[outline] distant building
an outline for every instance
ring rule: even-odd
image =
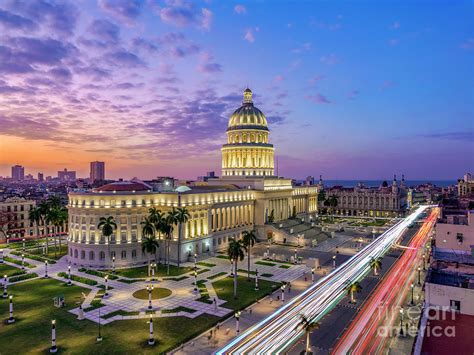
[[[207,172],[205,176],[199,176],[197,179],[198,182],[206,182],[210,180],[208,179],[213,179],[217,178],[217,177],[214,171],[209,171],[211,172]]]
[[[439,248],[454,250],[466,253],[474,252],[474,211],[468,211],[467,217],[461,214],[457,215],[454,214],[448,215],[438,223],[437,222],[435,236],[436,246]]]
[[[74,171],[68,171],[66,168],[62,171],[58,171],[58,179],[63,182],[74,181],[76,180],[76,172]]]
[[[16,165],[12,167],[12,172],[11,177],[12,175],[12,180],[17,181],[23,181],[24,179],[24,167],[20,165]]]
[[[43,173],[38,173],[37,178],[38,182],[42,182],[44,181],[44,177]]]
[[[313,185],[314,185],[315,181],[315,178],[313,176],[309,176],[305,178],[304,185],[308,186]]]
[[[90,163],[90,181],[88,181],[92,184],[97,181],[104,181],[105,179],[105,162],[95,161]]]
[[[474,195],[474,178],[471,173],[468,173],[464,175],[463,179],[459,179],[458,182],[458,196],[462,197],[465,196]]]
[[[421,204],[426,203],[427,200],[424,192],[416,189],[413,189],[409,188],[407,194],[407,206],[408,208],[412,208],[413,206]]]
[[[29,212],[34,205],[35,207],[35,201],[17,197],[13,197],[0,202],[0,212],[5,215],[8,220],[7,224],[3,226],[5,234],[12,238],[22,238],[28,236],[33,235],[33,229],[29,219]],[[1,236],[3,238],[3,232]]]

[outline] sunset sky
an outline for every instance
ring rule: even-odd
[[[90,160],[106,161],[107,178],[150,178],[161,174],[190,179],[213,169],[220,174],[220,147],[225,141],[225,131],[229,115],[241,104],[243,91],[248,85],[254,93],[254,102],[267,116],[271,130],[270,141],[275,145],[280,175],[297,178],[322,174],[329,179],[376,179],[404,173],[408,179],[454,179],[474,168],[474,34],[472,1],[223,1],[128,1],[110,0],[65,2],[0,0],[0,175],[9,176],[12,164],[24,165],[27,173],[52,175],[66,167],[87,177]]]

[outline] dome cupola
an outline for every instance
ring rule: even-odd
[[[244,99],[241,107],[238,108],[230,117],[228,126],[228,130],[232,130],[237,129],[244,127],[252,127],[261,129],[268,130],[268,127],[266,118],[262,111],[255,107],[252,100],[252,91],[247,88],[244,92]]]

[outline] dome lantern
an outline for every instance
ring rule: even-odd
[[[246,104],[252,104],[252,92],[248,87],[244,92],[244,99],[243,103]]]

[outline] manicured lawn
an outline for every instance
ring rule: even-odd
[[[128,311],[119,310],[107,314],[101,317],[104,319],[108,319],[113,317],[117,315],[124,316],[128,316],[137,315],[141,312],[135,311],[130,312]]]
[[[14,316],[18,321],[10,325],[0,324],[0,341],[2,354],[42,354],[49,353],[51,330],[51,320],[55,318],[57,327],[57,344],[59,348],[59,353],[68,354],[92,354],[163,353],[199,334],[217,323],[220,318],[209,315],[202,315],[194,319],[184,317],[154,318],[156,346],[151,347],[146,344],[149,328],[146,319],[118,321],[102,326],[103,342],[99,343],[95,341],[98,325],[87,320],[77,321],[75,315],[68,313],[67,309],[76,307],[81,295],[81,291],[87,294],[88,290],[77,286],[65,287],[61,281],[40,279],[10,286],[9,291],[14,295]],[[8,319],[8,300],[0,299],[0,320]],[[66,302],[66,308],[60,309],[53,306],[53,297],[64,294]]]
[[[216,266],[216,264],[205,262],[197,262],[197,265],[207,267],[212,267]]]
[[[22,264],[21,260],[19,260],[12,258],[8,256],[4,256],[3,260],[20,266],[20,268]],[[36,266],[24,261],[23,264],[25,267],[26,268],[33,268]]]
[[[219,272],[219,273],[212,275],[206,278],[209,280],[211,280],[227,274],[229,273],[226,272]]]
[[[167,275],[167,265],[158,265],[155,274],[156,277],[173,276],[177,276],[182,275],[191,271],[193,271],[193,268],[187,267],[178,267],[170,264],[170,273],[171,274]],[[144,278],[148,277],[148,266],[144,266],[140,267],[124,269],[117,269],[116,272],[117,275],[129,278]]]
[[[267,266],[274,266],[277,264],[273,263],[264,261],[259,261],[255,262],[255,264]]]
[[[259,280],[259,291],[254,290],[255,284],[255,279],[251,278],[249,283],[247,278],[243,276],[238,276],[237,281],[238,281],[237,292],[237,299],[234,299],[233,294],[233,278],[226,278],[213,282],[212,284],[219,298],[228,301],[221,306],[235,310],[239,310],[248,306],[267,295],[281,285],[281,284],[264,280]]]
[[[59,242],[55,248],[54,244],[48,246],[48,253],[44,255],[42,253],[42,248],[36,249],[38,248],[32,248],[34,249],[27,250],[27,253],[35,255],[45,256],[45,257],[56,260],[67,254],[68,250],[68,249],[67,245],[63,242],[62,241],[61,248],[59,248]]]
[[[181,311],[189,313],[195,313],[196,311],[196,310],[188,308],[189,307],[180,306],[172,309],[166,309],[162,310],[162,313],[166,314],[167,313],[177,313]]]
[[[19,268],[4,264],[0,264],[0,277],[3,280],[4,275],[7,275],[8,277],[13,275],[17,275],[21,274],[22,270]]]
[[[154,288],[151,294],[152,299],[159,299],[167,297],[171,295],[172,291],[166,288]],[[132,296],[139,299],[148,300],[148,291],[146,288],[134,292]]]

